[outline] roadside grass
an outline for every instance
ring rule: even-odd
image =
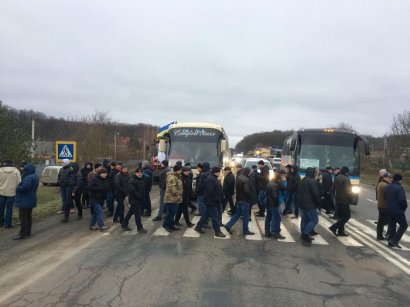
[[[61,209],[61,200],[59,191],[59,187],[49,186],[44,186],[40,185],[37,192],[38,201],[37,203],[37,207],[33,209],[33,222],[41,220],[55,214]],[[19,221],[18,214],[18,208],[13,208],[13,224],[17,225]],[[0,233],[7,230],[4,228],[0,228]]]

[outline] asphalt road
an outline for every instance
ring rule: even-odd
[[[88,219],[63,224],[59,223],[60,216],[56,216],[33,226],[33,238],[18,242],[10,240],[12,232],[1,232],[0,273],[0,306],[328,306],[410,306],[410,232],[402,243],[403,250],[393,250],[375,240],[375,225],[373,221],[377,218],[377,209],[374,200],[374,187],[363,186],[358,206],[352,207],[352,219],[347,230],[351,235],[346,239],[335,238],[326,228],[333,221],[322,215],[316,229],[319,233],[311,247],[305,247],[300,242],[297,220],[286,218],[283,222],[282,231],[287,239],[280,241],[263,239],[263,219],[253,219],[250,227],[257,235],[244,238],[241,234],[241,220],[235,226],[233,236],[226,239],[215,239],[210,228],[205,235],[199,235],[183,226],[181,231],[167,235],[161,228],[161,224],[149,218],[142,220],[148,234],[124,233],[118,226],[103,234],[88,230]],[[152,195],[154,207],[158,205],[158,191],[154,190]]]

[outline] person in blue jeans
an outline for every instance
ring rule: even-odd
[[[228,233],[232,234],[231,229],[238,220],[242,214],[243,216],[243,224],[242,235],[254,235],[254,232],[249,231],[248,222],[249,224],[250,203],[252,198],[251,183],[249,176],[251,169],[247,167],[245,167],[236,180],[236,209],[229,222],[224,226]]]
[[[260,190],[258,200],[259,211],[256,216],[262,217],[266,216],[265,215],[266,191],[269,180],[270,173],[268,165],[265,165],[264,161],[260,160],[259,162],[258,160],[258,165],[260,172],[259,180],[260,186]]]
[[[12,225],[13,207],[15,201],[16,188],[21,181],[21,176],[19,170],[13,166],[11,160],[5,160],[2,167],[0,167],[0,227],[10,228],[14,226]]]
[[[283,202],[287,184],[284,170],[279,172],[275,174],[275,176],[269,183],[267,187],[266,196],[266,204],[267,212],[265,222],[265,237],[267,238],[282,239],[286,238],[280,234],[281,228],[280,229],[281,223],[281,205]]]
[[[314,229],[318,222],[318,208],[320,208],[321,200],[321,195],[320,191],[319,184],[315,178],[316,173],[315,169],[309,167],[306,171],[306,175],[300,182],[298,194],[299,204],[301,211],[301,222],[300,226],[302,243],[305,245],[310,246],[312,239],[311,235]]]
[[[221,184],[218,179],[221,171],[219,167],[213,167],[210,174],[208,175],[203,183],[204,190],[204,194],[205,206],[204,211],[201,216],[200,220],[194,230],[200,233],[204,233],[203,229],[202,229],[207,220],[211,217],[213,228],[215,232],[215,237],[225,238],[225,234],[221,233],[219,222],[218,207],[222,205],[222,188]]]
[[[103,207],[104,201],[109,190],[110,190],[110,186],[106,176],[108,176],[106,168],[101,167],[101,168],[96,169],[96,175],[90,179],[88,184],[88,188],[90,199],[90,203],[93,209],[93,213],[91,217],[90,224],[90,230],[99,230],[103,232],[110,228],[104,225],[104,216]],[[99,224],[97,229],[96,224]]]
[[[158,212],[156,217],[152,220],[154,221],[158,221],[162,220],[162,216],[164,212],[164,201],[166,186],[166,181],[167,173],[171,170],[168,166],[169,164],[168,160],[163,160],[161,163],[163,168],[159,175],[159,181],[158,183],[160,191],[159,206]]]

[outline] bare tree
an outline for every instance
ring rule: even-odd
[[[391,127],[390,144],[391,145],[389,149],[392,153],[393,156],[396,163],[402,164],[409,163],[410,159],[410,111],[405,110],[402,114],[398,114],[393,116],[393,122]]]
[[[334,127],[333,128],[344,130],[355,132],[356,132],[356,128],[355,130],[352,125],[348,123],[344,122],[341,122],[339,123]]]

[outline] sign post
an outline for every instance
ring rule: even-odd
[[[64,159],[67,159],[71,161],[69,162],[76,162],[76,147],[77,143],[73,141],[56,141],[55,147],[56,149],[56,162],[60,162]]]

